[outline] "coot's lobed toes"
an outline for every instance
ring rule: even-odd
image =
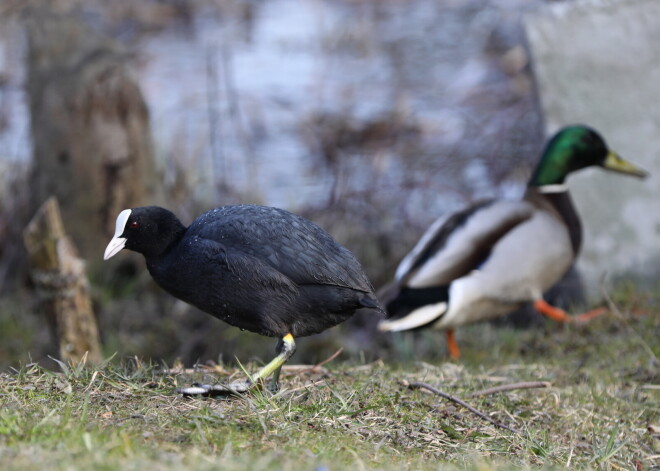
[[[252,387],[252,384],[247,382],[236,382],[228,385],[222,384],[200,384],[196,383],[188,387],[177,388],[176,392],[184,397],[205,397],[226,396],[245,393]]]
[[[213,385],[204,385],[195,383],[191,386],[179,388],[175,390],[176,393],[181,394],[185,397],[204,396],[209,396],[209,392]]]

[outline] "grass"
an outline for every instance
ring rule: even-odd
[[[645,311],[640,313],[639,298],[627,293],[623,300],[615,298],[623,314],[611,314],[584,326],[555,326],[523,331],[483,324],[461,329],[458,339],[465,357],[459,362],[438,361],[426,362],[407,357],[366,363],[352,356],[338,358],[316,371],[290,371],[283,375],[282,389],[276,396],[260,390],[248,396],[225,399],[185,399],[173,393],[174,388],[194,381],[227,380],[226,374],[240,376],[242,370],[232,367],[224,374],[178,371],[134,359],[114,360],[95,367],[62,365],[57,372],[29,363],[0,375],[0,461],[5,469],[38,470],[103,469],[225,469],[229,470],[448,469],[488,470],[537,469],[651,470],[660,467],[660,439],[655,428],[660,424],[658,369],[660,323],[652,300],[644,300]],[[462,399],[499,422],[519,430],[518,435],[496,427],[455,404],[423,390],[407,388],[405,384],[421,380]],[[524,389],[480,397],[468,397],[477,390],[520,381],[549,381],[550,388]],[[401,337],[399,349],[408,352],[416,342],[432,342],[445,349],[439,333]],[[245,366],[250,372],[259,366],[252,362]]]

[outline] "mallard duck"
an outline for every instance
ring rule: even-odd
[[[582,239],[580,219],[573,205],[565,179],[570,173],[591,166],[595,166],[638,177],[646,177],[646,173],[609,150],[604,140],[596,131],[585,126],[570,126],[562,129],[550,139],[520,201],[487,200],[435,221],[399,266],[393,282],[380,290],[379,296],[388,313],[388,318],[379,324],[379,330],[393,332],[425,328],[446,329],[450,357],[459,358],[460,351],[454,337],[454,327],[506,315],[530,301],[537,311],[557,321],[568,322],[587,320],[603,311],[597,310],[574,317],[546,302],[542,295],[569,270],[579,252]]]

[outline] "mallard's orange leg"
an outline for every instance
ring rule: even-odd
[[[601,307],[578,315],[572,316],[568,314],[562,309],[552,306],[542,299],[539,299],[534,302],[535,309],[542,314],[558,322],[562,322],[566,323],[571,322],[586,322],[606,312],[605,308]]]
[[[452,329],[447,329],[446,331],[447,343],[450,357],[453,359],[458,359],[460,356],[460,350],[455,339],[454,330]]]

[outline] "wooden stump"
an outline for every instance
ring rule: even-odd
[[[89,285],[85,272],[85,263],[78,256],[75,248],[65,232],[57,200],[52,196],[39,209],[24,231],[23,238],[28,252],[31,277],[37,289],[40,300],[40,305],[44,312],[58,343],[60,359],[67,362],[78,363],[87,355],[87,362],[98,363],[101,359],[101,352],[98,329],[89,294]]]
[[[148,109],[131,67],[131,55],[119,44],[87,25],[84,9],[76,7],[81,2],[54,2],[50,0],[37,0],[29,3],[23,15],[28,48],[27,61],[27,89],[30,106],[34,161],[33,170],[30,180],[33,212],[50,196],[57,197],[70,236],[83,257],[89,260],[99,260],[108,235],[112,233],[117,215],[121,210],[154,201],[161,201],[161,180],[155,164]]]

